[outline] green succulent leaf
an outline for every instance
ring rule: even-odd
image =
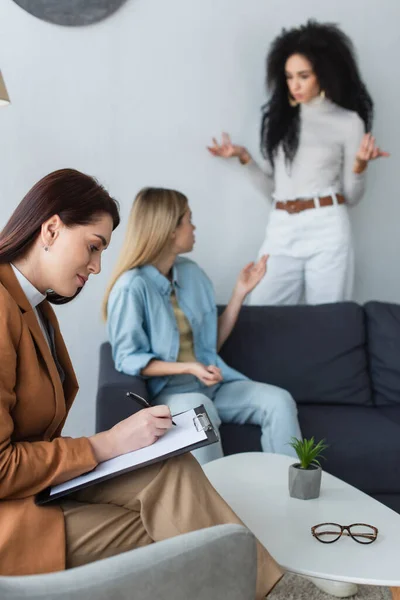
[[[307,469],[313,465],[321,466],[319,459],[324,459],[323,453],[328,447],[323,439],[316,443],[314,437],[307,439],[299,440],[298,438],[292,437],[290,444],[294,449],[299,459],[300,465],[302,469]]]

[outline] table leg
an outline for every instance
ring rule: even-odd
[[[392,587],[390,588],[392,595],[392,599],[395,600],[400,600],[400,587]]]
[[[324,579],[313,577],[306,576],[306,580],[307,579],[312,582],[315,586],[321,590],[326,594],[339,598],[348,598],[354,596],[357,592],[358,589],[356,584],[352,583],[343,582]],[[399,597],[394,600],[400,600],[400,595]]]

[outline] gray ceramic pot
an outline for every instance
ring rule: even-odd
[[[289,493],[291,497],[304,500],[318,498],[320,493],[321,477],[322,472],[320,467],[316,465],[306,469],[300,468],[300,463],[289,465]]]

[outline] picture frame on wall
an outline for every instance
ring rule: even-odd
[[[36,17],[47,22],[63,26],[85,26],[93,24],[103,20],[115,13],[127,0],[27,0],[11,0],[21,8]]]

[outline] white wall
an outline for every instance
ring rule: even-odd
[[[110,19],[87,28],[62,28],[39,21],[8,0],[0,0],[0,63],[13,104],[0,112],[0,226],[5,221],[30,186],[44,174],[67,165],[97,176],[120,201],[124,220],[136,191],[144,185],[174,186],[189,195],[198,231],[194,256],[214,279],[219,301],[226,301],[240,267],[255,256],[263,237],[268,207],[247,181],[239,165],[215,160],[204,151],[211,135],[227,129],[236,140],[258,153],[259,106],[264,102],[264,58],[271,39],[285,26],[295,26],[310,17],[338,22],[354,40],[359,53],[363,75],[376,102],[375,132],[382,147],[392,152],[392,158],[370,167],[368,192],[361,205],[352,211],[357,255],[356,300],[400,300],[400,280],[399,276],[400,238],[398,224],[400,213],[396,172],[399,151],[398,120],[400,91],[398,60],[400,7],[397,0],[336,0],[332,2],[301,0],[130,0]],[[71,413],[66,430],[74,435],[93,432],[99,344],[106,336],[98,314],[103,292],[122,240],[124,221],[104,259],[102,275],[94,279],[77,301],[57,310],[81,385],[80,396]]]

